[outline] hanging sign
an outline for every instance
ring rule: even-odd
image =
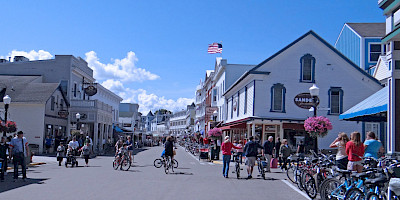
[[[309,109],[314,106],[313,98],[310,93],[303,93],[296,95],[294,99],[294,103],[299,107],[305,109]],[[313,97],[316,98],[315,106],[319,105],[319,98],[317,97]]]
[[[60,110],[58,113],[59,116],[63,118],[67,118],[69,114],[70,113],[66,110]]]
[[[96,89],[95,85],[91,85],[87,86],[85,89],[84,87],[84,91],[88,96],[92,96],[96,94],[97,92],[97,87]]]

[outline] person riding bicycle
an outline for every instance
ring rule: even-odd
[[[133,142],[131,138],[131,136],[127,136],[127,141],[125,142],[127,145],[129,155],[131,162],[133,159]]]
[[[119,148],[118,152],[117,153],[117,158],[122,158],[124,154],[128,153],[128,146],[125,142],[125,144],[123,144],[123,146]]]
[[[169,135],[166,139],[165,146],[165,153],[166,159],[168,156],[172,158],[170,159],[173,160],[174,154],[174,152],[173,147],[174,149],[173,142],[173,138],[170,136]]]
[[[116,143],[115,146],[115,156],[117,156],[120,149],[123,145],[123,141],[121,137]]]

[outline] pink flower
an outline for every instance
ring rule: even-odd
[[[323,116],[318,116],[316,117],[309,117],[309,118],[305,120],[304,125],[305,130],[311,134],[309,135],[315,136],[319,136],[321,137],[326,135],[328,131],[328,130],[332,130],[332,125],[328,118],[327,118]]]

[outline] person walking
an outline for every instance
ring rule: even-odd
[[[46,154],[50,153],[49,152],[50,147],[51,149],[52,139],[48,136],[46,136],[45,143],[46,150]]]
[[[23,133],[22,131],[18,131],[17,136],[12,139],[10,143],[10,157],[13,157],[14,169],[14,181],[15,183],[18,178],[18,166],[21,165],[22,169],[22,178],[24,182],[27,178],[26,173],[26,167],[25,156],[26,158],[29,151],[28,143],[25,137],[23,137]]]
[[[332,148],[336,148],[337,146],[338,150],[336,156],[336,164],[339,169],[343,169],[343,170],[347,169],[348,160],[348,156],[346,153],[346,145],[349,140],[349,139],[346,133],[342,132],[340,133],[339,133],[337,138],[333,141],[329,147]]]
[[[280,137],[277,137],[276,140],[274,149],[275,151],[275,158],[278,159],[278,162],[281,167],[282,163],[280,156],[279,158],[279,153],[281,144]]]
[[[63,146],[63,142],[60,142],[59,146],[57,148],[57,161],[59,162],[59,166],[61,166],[61,164],[65,155],[66,150],[64,144]]]
[[[85,167],[88,167],[88,164],[91,150],[90,147],[90,143],[85,143],[85,145],[79,150],[81,151],[85,161]]]
[[[274,147],[273,138],[274,137],[270,136],[269,135],[268,140],[265,141],[262,146],[263,146],[263,153],[265,157],[267,165],[267,171],[265,172],[271,172],[270,168],[270,164],[272,159],[273,149]]]
[[[246,158],[245,164],[247,165],[247,169],[248,175],[247,179],[251,179],[252,178],[252,174],[255,164],[256,158],[258,154],[258,150],[259,148],[262,149],[263,147],[258,143],[256,143],[253,136],[250,136],[249,138],[249,142],[247,142],[244,148],[244,150]]]
[[[4,177],[5,173],[7,170],[7,155],[9,146],[8,145],[6,142],[6,138],[5,137],[1,137],[0,146],[0,160],[1,164],[0,173],[0,181],[2,182],[4,181]]]
[[[377,140],[374,132],[367,132],[367,137],[364,143],[365,152],[364,157],[373,157],[376,159],[378,159],[378,153],[380,152],[384,152],[384,150],[381,142]]]
[[[289,157],[291,152],[290,153],[290,148],[289,148],[287,139],[283,139],[280,148],[279,152],[279,156],[282,160],[283,164],[282,163],[281,168],[282,172],[284,169],[287,170],[288,158]]]
[[[240,149],[241,148],[234,145],[230,142],[230,137],[226,135],[225,140],[222,144],[221,147],[223,158],[223,176],[226,178],[228,178],[229,170],[229,166],[231,158],[231,152],[232,148],[236,149]]]
[[[360,138],[360,133],[358,132],[355,132],[351,133],[351,139],[346,145],[346,153],[348,156],[348,162],[347,169],[349,170],[356,171],[361,174],[363,167],[361,160],[362,161],[361,157],[364,155],[364,146]]]

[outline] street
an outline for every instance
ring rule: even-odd
[[[0,200],[17,199],[103,199],[125,198],[132,199],[249,199],[306,199],[303,195],[297,192],[285,183],[286,174],[275,168],[272,173],[267,174],[267,180],[257,177],[258,171],[253,171],[253,179],[244,179],[247,175],[245,168],[241,173],[242,179],[236,179],[236,175],[230,172],[230,177],[226,180],[222,175],[222,165],[218,161],[214,163],[200,161],[178,146],[176,158],[180,164],[173,174],[165,174],[163,168],[158,169],[153,166],[153,161],[161,155],[162,147],[153,147],[144,149],[135,156],[134,165],[127,171],[113,170],[112,165],[113,156],[100,156],[89,160],[89,167],[83,167],[85,161],[79,158],[79,168],[65,168],[64,164],[61,168],[53,157],[44,157],[48,161],[43,165],[29,167],[27,174],[28,178],[25,183],[20,179],[16,182],[12,182],[12,170],[9,170],[5,182],[0,183]]]

